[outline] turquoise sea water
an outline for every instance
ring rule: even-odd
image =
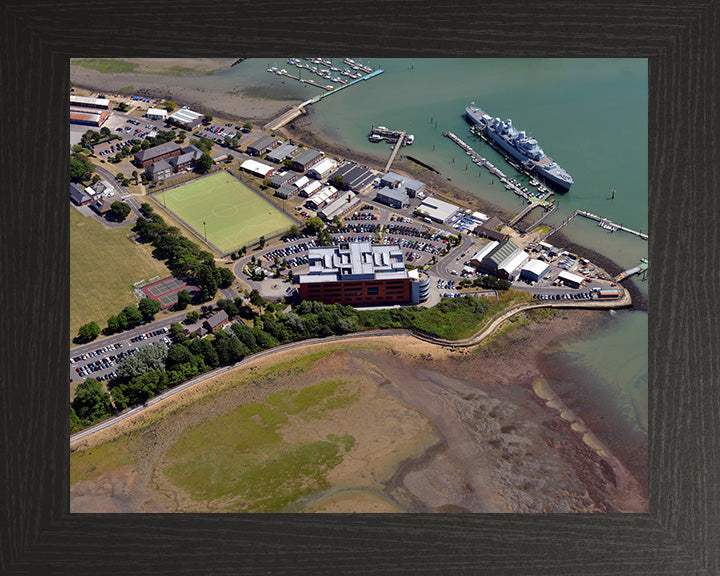
[[[576,208],[589,211],[636,230],[648,232],[648,72],[646,59],[391,59],[360,61],[385,70],[383,74],[326,98],[309,109],[315,130],[360,152],[386,159],[390,151],[389,145],[368,143],[367,137],[373,124],[414,133],[416,142],[404,151],[432,166],[456,186],[511,211],[522,207],[521,199],[506,190],[486,172],[467,162],[467,156],[441,133],[447,129],[455,133],[510,176],[515,174],[499,155],[472,136],[462,114],[472,100],[491,115],[512,119],[515,126],[537,138],[543,150],[571,174],[575,182],[568,194],[555,196],[561,207],[549,222],[558,223]],[[571,343],[558,360],[578,368],[578,373],[590,371],[597,377],[593,385],[609,391],[629,427],[647,434],[648,330],[647,312],[616,312],[600,334],[591,333],[586,341]],[[253,59],[213,75],[214,81],[228,90],[244,90],[271,98],[304,100],[316,95],[320,90],[265,72],[269,64],[297,73],[284,59]],[[565,236],[610,258],[625,269],[633,266],[648,255],[648,243],[624,232],[608,233],[591,221],[576,217],[564,230]],[[647,297],[647,283],[639,280],[635,283]],[[340,57],[333,62],[342,69]],[[616,190],[615,200],[610,199],[612,189]]]

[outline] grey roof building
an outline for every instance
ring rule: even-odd
[[[251,144],[247,145],[247,152],[253,155],[260,155],[272,149],[278,142],[277,138],[270,136],[263,136],[256,141]]]
[[[408,196],[415,197],[418,192],[422,192],[425,188],[425,184],[407,177],[393,172],[389,172],[381,178],[381,186],[393,188],[404,188],[407,192]]]
[[[312,149],[308,149],[292,159],[292,166],[294,170],[300,171],[304,171],[311,167],[322,159],[324,153]]]
[[[292,155],[296,150],[298,150],[297,146],[293,145],[289,143],[283,143],[278,147],[273,150],[267,154],[266,159],[277,163],[281,162]]]
[[[76,205],[80,206],[85,205],[90,203],[92,199],[82,188],[73,183],[70,183],[70,195],[71,199]]]
[[[347,188],[356,192],[359,192],[372,183],[375,178],[375,174],[368,168],[357,164],[353,162],[348,162],[341,167],[329,177],[331,183],[337,176],[341,176]]]
[[[280,186],[275,193],[275,195],[281,198],[286,199],[294,196],[300,191],[295,187],[288,183],[285,183]]]
[[[394,208],[402,208],[408,206],[409,202],[408,195],[405,193],[404,188],[398,189],[384,187],[377,191],[376,201],[380,202]]]
[[[278,188],[285,184],[291,184],[297,180],[300,175],[294,172],[286,172],[272,175],[270,179],[270,186],[274,188]]]
[[[174,172],[174,167],[167,161],[162,159],[147,166],[146,172],[151,179],[161,180],[168,177]]]
[[[134,158],[136,164],[142,167],[146,167],[148,164],[160,159],[161,158],[167,158],[173,156],[178,156],[182,153],[182,149],[176,142],[167,142],[135,153]]]
[[[209,332],[211,332],[227,323],[229,319],[227,314],[225,310],[221,310],[206,320],[203,325]]]

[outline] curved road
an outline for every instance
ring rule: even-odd
[[[427,342],[442,346],[457,347],[468,347],[476,345],[493,334],[504,322],[514,315],[533,308],[549,307],[568,308],[613,309],[631,306],[632,302],[629,293],[625,290],[621,300],[584,302],[574,301],[565,302],[559,301],[540,301],[514,306],[504,311],[493,319],[480,331],[468,339],[453,341],[415,333],[409,330],[394,330],[365,332],[299,341],[275,347],[247,357],[231,366],[222,367],[204,374],[149,400],[144,404],[133,408],[115,417],[110,418],[71,436],[69,440],[71,444],[101,430],[106,429],[169,397],[208,379],[244,365],[256,359],[289,349],[319,343],[329,343],[356,338],[375,337],[390,337],[400,335],[410,335]]]

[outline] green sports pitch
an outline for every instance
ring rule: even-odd
[[[207,240],[225,253],[256,242],[261,236],[270,237],[289,228],[294,222],[227,172],[221,172],[191,182],[169,191],[161,193],[158,199],[183,220],[201,237],[207,232]]]

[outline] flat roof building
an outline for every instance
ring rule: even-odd
[[[155,119],[161,119],[165,120],[168,116],[168,113],[166,109],[153,108],[152,107],[147,109],[146,115],[148,118]]]
[[[110,100],[103,98],[86,97],[73,95],[70,95],[70,105],[73,106],[89,108],[106,109],[106,110],[110,108]]]
[[[183,150],[176,142],[167,142],[135,153],[134,158],[134,162],[138,167],[145,168],[151,164],[160,160],[180,156]]]
[[[394,246],[375,246],[368,242],[359,243],[342,243],[335,247],[311,248],[308,253],[309,272],[298,277],[301,300],[317,300],[327,303],[337,303],[355,305],[399,304],[410,302],[410,278],[404,264],[402,251]]]
[[[477,235],[501,242],[508,240],[509,236],[500,232],[497,229],[503,226],[503,222],[498,217],[493,217],[474,229]]]
[[[179,110],[167,116],[167,120],[176,122],[191,130],[201,124],[203,118],[202,114],[193,111],[186,107],[184,107]]]
[[[103,109],[82,108],[70,106],[70,123],[77,124],[99,127],[108,119],[109,115],[108,111]]]
[[[445,223],[456,213],[459,208],[458,206],[443,201],[436,198],[426,198],[418,207],[418,211],[425,214],[430,219],[440,223]]]
[[[377,193],[375,200],[379,202],[394,208],[399,209],[407,207],[409,204],[409,199],[404,190],[389,188],[381,188]]]
[[[395,188],[403,188],[406,190],[408,197],[414,198],[418,192],[423,192],[425,188],[425,184],[416,180],[410,178],[393,172],[389,172],[381,178],[380,184],[384,187]]]

